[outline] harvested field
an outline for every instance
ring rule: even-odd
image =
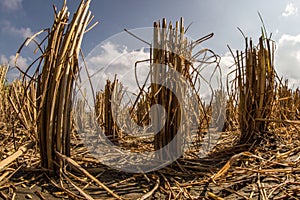
[[[195,41],[191,41],[183,35],[186,29],[182,18],[173,25],[165,20],[154,22],[153,29],[153,45],[150,52],[150,70],[147,78],[153,81],[148,88],[143,84],[134,100],[122,107],[120,103],[126,92],[116,76],[114,80],[103,80],[106,84],[104,91],[95,91],[94,108],[87,104],[86,94],[81,86],[80,74],[82,69],[79,65],[80,53],[82,38],[95,24],[91,24],[93,17],[89,10],[90,0],[81,2],[73,18],[69,18],[67,3],[55,14],[55,18],[51,29],[43,42],[46,47],[38,60],[27,68],[36,67],[32,76],[23,71],[23,77],[10,83],[6,78],[8,66],[4,64],[0,66],[0,198],[5,199],[213,199],[300,199],[300,139],[299,128],[300,94],[298,89],[289,89],[287,82],[277,77],[274,62],[274,42],[263,32],[256,47],[252,41],[245,38],[245,50],[232,52],[235,64],[225,91],[222,87],[211,89],[212,96],[209,103],[204,102],[200,94],[198,81],[207,81],[201,75],[201,62],[212,66],[212,76],[221,75],[218,56],[210,49],[193,50],[203,42],[211,38],[213,34],[206,35]],[[163,118],[158,107],[150,108],[158,103],[166,110]],[[102,151],[101,158],[95,156],[98,151]],[[37,34],[24,43],[33,41]],[[130,130],[133,134],[129,134],[124,130]],[[21,53],[22,46],[16,55]],[[131,120],[123,116],[129,116]]]

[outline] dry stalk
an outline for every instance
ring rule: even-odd
[[[69,16],[68,9],[65,3],[60,11],[55,16],[54,23],[48,37],[48,45],[43,57],[44,63],[41,74],[38,77],[38,83],[37,96],[39,100],[37,104],[38,110],[37,118],[38,123],[37,127],[39,135],[40,144],[41,160],[42,166],[48,169],[52,170],[55,168],[54,161],[61,164],[63,163],[56,159],[55,150],[65,155],[70,155],[70,135],[72,118],[71,114],[72,104],[72,97],[73,85],[77,75],[78,69],[78,57],[82,39],[88,24],[92,18],[89,8],[90,0],[81,2],[69,25],[68,26]]]
[[[4,116],[6,112],[5,111],[5,102],[4,102],[6,98],[5,85],[6,74],[8,70],[8,66],[4,65],[0,65],[0,120],[3,121],[5,116]]]
[[[271,116],[275,93],[275,72],[273,63],[274,51],[274,47],[272,41],[266,38],[260,37],[258,46],[254,47],[251,39],[249,44],[246,38],[246,48],[244,53],[237,51],[236,54],[237,74],[236,81],[237,79],[239,93],[238,95],[239,103],[238,107],[239,111],[239,124],[241,133],[240,142],[241,143],[253,142],[257,133],[268,131],[268,121],[257,121],[254,119],[260,118],[267,119]]]

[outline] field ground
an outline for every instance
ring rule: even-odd
[[[253,146],[245,145],[238,146],[232,145],[238,137],[238,132],[224,132],[220,142],[209,157],[200,159],[180,159],[175,163],[158,171],[145,174],[133,174],[117,171],[101,164],[88,153],[76,136],[72,140],[72,158],[116,194],[126,199],[137,199],[149,193],[148,199],[271,199],[296,199],[300,197],[300,166],[300,135],[297,126],[291,125],[271,132],[262,134],[263,137],[257,139]],[[39,155],[36,147],[35,150],[30,150],[7,167],[0,176],[0,196],[4,199],[25,199],[56,199],[79,198],[79,192],[69,183],[62,181],[62,188],[58,179],[49,178],[46,171],[39,167]],[[84,175],[70,168],[66,170],[71,181],[95,199],[114,199],[108,192],[90,180]],[[2,139],[2,159],[14,152],[14,140],[17,147],[25,142],[28,138],[21,129],[13,135],[1,125]],[[134,149],[139,145],[130,147]]]

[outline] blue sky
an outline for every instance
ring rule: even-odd
[[[206,46],[210,48],[223,58],[224,69],[230,65],[230,57],[228,53],[227,45],[234,49],[238,49],[242,50],[244,47],[244,41],[242,36],[237,27],[243,30],[245,35],[253,38],[254,42],[257,42],[260,32],[261,23],[257,13],[259,11],[263,17],[266,26],[269,33],[272,33],[272,37],[276,42],[277,49],[276,54],[276,67],[280,74],[291,79],[291,83],[300,84],[300,17],[299,15],[300,1],[282,0],[267,0],[263,1],[257,0],[250,1],[234,0],[189,0],[185,1],[171,0],[154,0],[150,1],[142,0],[95,0],[91,2],[91,11],[95,17],[94,20],[100,22],[96,27],[86,34],[82,46],[83,51],[86,55],[100,43],[113,35],[123,31],[124,28],[129,29],[147,27],[151,27],[154,22],[164,17],[169,21],[174,22],[184,16],[185,25],[192,24],[187,34],[192,38],[196,39],[212,32],[215,34],[213,38],[206,42]],[[53,20],[53,4],[60,8],[63,0],[0,0],[0,63],[8,63],[12,64],[13,57],[25,38],[37,32],[42,29],[51,27]],[[34,56],[32,55],[33,47],[29,46],[23,53],[19,61],[19,65],[25,65],[30,63]],[[69,0],[67,4],[72,14],[77,7],[79,1],[73,0]]]

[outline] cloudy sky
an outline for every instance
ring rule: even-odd
[[[102,42],[126,29],[133,29],[147,27],[151,27],[154,22],[164,17],[173,22],[184,16],[185,26],[192,24],[187,34],[192,38],[197,39],[212,32],[215,36],[204,44],[223,58],[223,67],[225,72],[230,62],[227,46],[228,45],[233,49],[244,49],[243,37],[236,27],[238,27],[243,31],[246,36],[253,38],[254,42],[257,43],[260,32],[261,22],[257,13],[260,12],[263,17],[268,33],[272,33],[272,37],[276,43],[277,48],[276,53],[276,68],[279,74],[284,76],[290,79],[292,83],[299,84],[300,76],[300,1],[282,0],[267,0],[263,1],[257,0],[250,1],[238,0],[190,0],[186,1],[172,0],[154,0],[150,1],[142,0],[94,0],[91,4],[91,11],[95,17],[94,20],[100,22],[95,28],[86,34],[82,46],[83,52],[87,55]],[[6,63],[13,64],[14,55],[26,37],[30,36],[42,29],[51,27],[53,20],[53,4],[60,8],[63,0],[0,0],[0,63]],[[35,45],[31,45],[23,51],[18,63],[20,66],[25,66],[31,62],[35,57],[32,53]],[[111,58],[119,55],[130,50],[120,50],[114,45],[104,45],[105,55]],[[68,6],[71,13],[77,8],[79,0],[68,0]],[[143,51],[141,55],[145,56]]]

